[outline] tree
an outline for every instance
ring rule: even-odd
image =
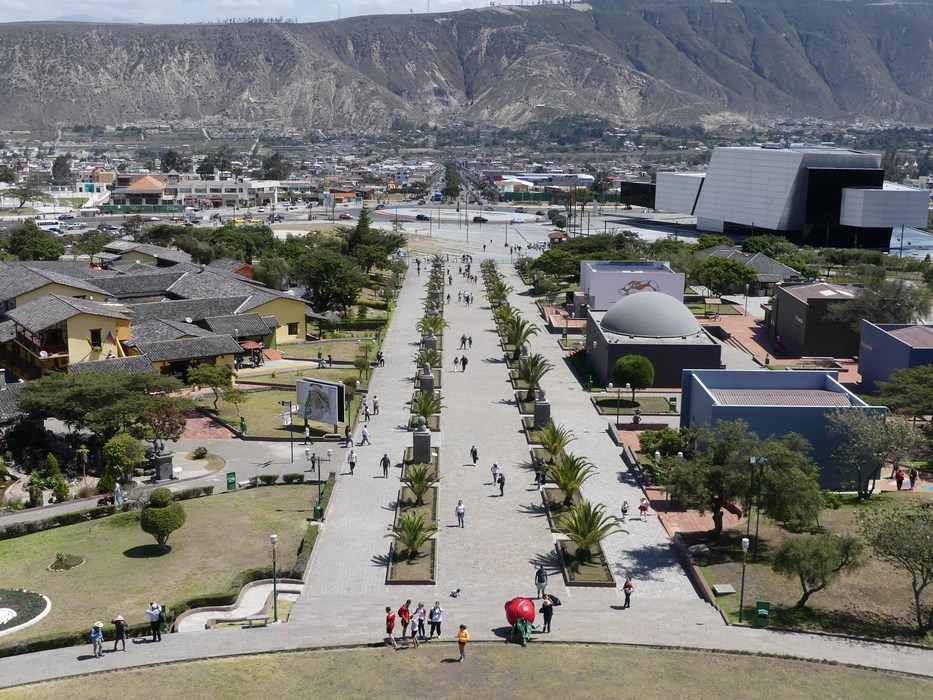
[[[687,450],[690,445],[697,437],[696,431],[682,425],[679,429],[665,428],[658,430],[644,430],[639,435],[640,452],[651,454],[658,452],[665,457],[670,457]]]
[[[805,606],[810,596],[827,588],[840,574],[852,571],[860,566],[863,547],[859,540],[849,535],[826,535],[796,537],[785,540],[776,552],[772,562],[772,569],[777,573],[789,579],[798,578],[802,591],[802,597],[796,602],[796,608]]]
[[[563,492],[565,497],[562,506],[569,507],[573,504],[573,499],[580,491],[584,483],[595,474],[597,468],[582,457],[563,452],[555,457],[554,463],[547,468],[546,475],[547,479],[553,482]]]
[[[434,335],[440,335],[444,329],[448,328],[450,324],[440,316],[423,316],[416,324],[416,328],[423,336]]]
[[[831,305],[826,316],[827,320],[846,324],[855,331],[859,331],[862,319],[873,323],[904,324],[920,323],[929,315],[933,298],[927,288],[904,280],[897,279],[891,280],[882,279],[872,282],[858,291],[852,299]]]
[[[797,253],[798,247],[783,236],[771,234],[762,234],[747,237],[742,243],[742,251],[749,254],[760,253],[774,259],[781,255]]]
[[[406,511],[401,514],[396,522],[389,527],[389,532],[386,536],[394,539],[399,544],[406,548],[409,560],[417,558],[421,547],[437,533],[436,522],[429,521],[426,513],[415,511]]]
[[[7,250],[21,261],[54,261],[59,259],[65,252],[64,244],[52,234],[38,228],[31,219],[13,228],[6,245]]]
[[[493,279],[489,284],[487,290],[487,296],[494,305],[500,305],[504,304],[508,295],[515,289],[500,279]]]
[[[188,380],[191,385],[196,386],[207,386],[213,391],[213,406],[215,413],[218,409],[217,405],[221,391],[232,388],[232,371],[225,367],[219,365],[207,363],[203,363],[188,371]]]
[[[262,159],[261,168],[261,179],[268,180],[285,180],[288,176],[292,169],[291,163],[286,160],[280,152],[276,152]]]
[[[756,282],[758,276],[753,269],[742,263],[732,259],[709,256],[700,266],[696,276],[699,283],[718,294],[730,289],[743,288],[745,284],[752,284]]]
[[[261,261],[253,265],[253,279],[257,282],[263,284],[271,289],[278,290],[285,288],[285,284],[289,271],[288,261],[281,257],[273,256],[263,257]]]
[[[634,390],[644,389],[652,386],[654,382],[654,368],[651,362],[646,357],[638,355],[627,355],[617,360],[612,371],[613,381],[618,389],[630,384],[632,391],[632,401],[634,402]]]
[[[145,407],[137,414],[131,430],[136,437],[152,443],[154,454],[162,454],[165,440],[177,441],[184,432],[187,420],[182,408],[188,404],[188,400],[162,396],[150,396],[147,401]]]
[[[413,397],[411,403],[411,412],[415,415],[426,419],[433,415],[440,413],[444,407],[440,396],[433,392],[425,392],[419,391]]]
[[[174,501],[172,493],[168,488],[161,487],[154,490],[150,495],[149,499],[140,516],[141,529],[155,538],[160,548],[164,550],[168,549],[167,542],[170,534],[183,526],[186,519],[185,509],[178,503]]]
[[[19,202],[16,208],[22,210],[27,201],[44,200],[48,197],[47,193],[37,184],[30,182],[26,182],[16,187],[10,188],[5,191],[5,195],[17,199]]]
[[[828,432],[837,438],[837,444],[832,457],[839,462],[849,465],[854,473],[858,498],[865,500],[870,498],[886,455],[891,447],[889,434],[885,427],[884,415],[879,412],[848,408],[839,408],[826,414]]]
[[[415,357],[415,361],[419,371],[419,373],[425,364],[426,364],[434,368],[440,367],[442,361],[440,353],[434,349],[421,349]]]
[[[572,431],[562,426],[558,426],[552,421],[548,421],[546,424],[532,434],[532,440],[538,443],[548,453],[549,461],[553,462],[562,453],[569,443],[576,439]]]
[[[539,328],[532,323],[518,316],[516,316],[506,323],[504,329],[506,344],[513,346],[512,361],[518,361],[523,347],[531,338],[539,333]]]
[[[923,593],[933,581],[933,503],[923,502],[911,506],[873,510],[861,514],[859,518],[860,534],[872,552],[873,556],[911,575],[911,579],[918,632],[922,634],[933,630],[933,605],[924,611]]]
[[[70,167],[70,162],[72,158],[71,153],[59,155],[54,159],[51,170],[51,182],[55,185],[68,185],[74,183],[74,176]]]
[[[190,166],[191,160],[173,149],[168,149],[162,156],[160,160],[162,172],[167,173],[173,171],[180,172],[187,171]]]
[[[561,526],[566,532],[568,536],[578,547],[578,556],[584,561],[590,561],[594,548],[602,539],[616,532],[623,532],[616,517],[605,513],[605,506],[601,504],[594,505],[587,500],[573,506],[559,518]]]
[[[933,414],[933,365],[920,365],[915,367],[899,369],[892,371],[887,382],[878,382],[878,393],[883,403],[899,413],[917,417]]]
[[[108,440],[104,445],[102,449],[105,460],[105,465],[110,471],[114,478],[122,483],[126,483],[131,479],[133,470],[145,461],[145,447],[139,440],[126,433],[121,433]]]
[[[434,466],[430,464],[410,464],[405,467],[404,474],[400,481],[406,487],[412,492],[415,497],[415,505],[420,506],[424,504],[424,495],[440,481]]]
[[[239,406],[248,400],[248,394],[244,390],[236,388],[232,388],[226,390],[221,393],[220,398],[221,400],[234,406],[238,416],[241,416]]]
[[[540,386],[541,379],[549,372],[553,369],[553,366],[543,355],[536,353],[521,360],[518,369],[518,378],[527,383],[527,392],[524,400],[529,402],[535,400],[535,392]]]
[[[322,311],[347,308],[354,303],[366,280],[356,264],[345,256],[332,250],[316,249],[305,254],[294,263],[293,276],[307,289],[303,298],[307,299],[315,310]]]

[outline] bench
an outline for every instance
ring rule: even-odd
[[[268,625],[269,621],[269,615],[253,615],[246,618],[249,627],[252,628],[254,623],[262,622],[264,626]]]
[[[243,489],[256,486],[258,481],[258,477],[251,477],[251,478],[244,480],[237,481],[237,488]]]

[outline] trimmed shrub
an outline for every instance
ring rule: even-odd
[[[213,495],[214,490],[214,486],[208,486],[194,487],[177,491],[174,494],[174,501],[180,501],[209,496]]]
[[[191,458],[196,460],[203,459],[207,456],[208,452],[207,448],[203,446],[199,446],[191,452]]]
[[[154,490],[150,495],[149,500],[140,517],[140,525],[143,531],[153,536],[160,547],[165,548],[170,534],[184,525],[186,518],[186,514],[183,507],[178,503],[173,502],[171,491],[163,486]]]
[[[261,484],[266,485],[271,485],[275,484],[278,480],[278,475],[274,474],[264,474],[259,476],[259,480]]]
[[[0,529],[0,540],[10,539],[57,527],[71,525],[81,522],[85,522],[114,514],[117,510],[113,504],[74,512],[60,514],[40,520],[15,523]]]
[[[303,483],[304,479],[304,473],[291,473],[283,475],[282,479],[285,484],[299,484]]]

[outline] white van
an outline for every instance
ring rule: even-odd
[[[53,233],[62,233],[63,227],[62,223],[54,219],[42,220],[35,221],[36,226],[41,230]]]

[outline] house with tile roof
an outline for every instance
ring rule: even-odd
[[[805,282],[805,277],[795,269],[781,263],[762,253],[745,253],[740,250],[727,245],[719,245],[699,251],[699,255],[716,257],[734,260],[743,264],[754,270],[757,277],[757,281],[754,286],[750,286],[749,294],[765,295],[773,293],[774,288],[778,285]],[[743,289],[728,290],[734,293],[745,292]]]
[[[156,245],[136,242],[121,239],[105,244],[100,253],[93,255],[92,262],[103,267],[111,267],[117,262],[127,263],[136,262],[152,265],[161,268],[173,266],[180,263],[191,263],[190,255],[182,251]]]
[[[206,336],[136,343],[130,351],[146,356],[158,372],[172,375],[187,383],[187,374],[190,369],[200,364],[214,364],[227,367],[232,370],[235,365],[236,356],[242,353],[242,347],[229,335],[204,335]]]
[[[118,187],[112,191],[112,200],[114,205],[122,206],[129,205],[158,205],[162,203],[165,182],[151,175],[145,175],[136,179],[126,187]]]
[[[125,355],[123,344],[130,339],[130,315],[124,306],[50,294],[9,311],[0,346],[0,363],[21,377],[32,379],[52,370],[64,368],[71,363],[95,361]]]
[[[108,295],[106,291],[91,281],[68,275],[56,270],[22,264],[4,265],[0,269],[0,318],[4,318],[9,311],[51,294],[103,302]]]

